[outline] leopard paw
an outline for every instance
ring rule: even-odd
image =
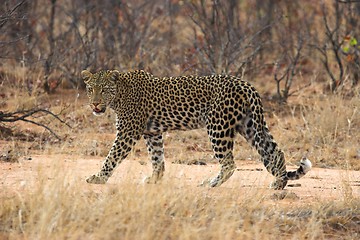
[[[107,180],[106,178],[98,176],[99,175],[93,175],[89,177],[86,180],[87,183],[94,184],[105,184]]]
[[[287,180],[280,179],[276,179],[270,184],[270,188],[276,190],[280,190],[284,189],[287,184]]]
[[[221,184],[218,178],[214,177],[216,178],[212,178],[205,180],[200,184],[197,186],[204,187],[216,187],[221,185]]]
[[[158,177],[150,176],[151,177],[147,177],[144,179],[144,183],[150,184],[154,184],[158,183],[160,179]]]

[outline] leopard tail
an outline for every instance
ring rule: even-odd
[[[303,157],[300,162],[300,164],[299,168],[295,171],[287,171],[285,176],[284,180],[297,180],[304,176],[305,174],[311,170],[312,166],[312,164],[310,160],[305,157]]]

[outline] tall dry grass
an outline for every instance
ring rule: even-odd
[[[270,239],[326,239],[330,238],[353,239],[359,237],[360,202],[358,198],[348,197],[341,201],[319,202],[312,204],[303,204],[299,202],[289,204],[272,200],[267,190],[230,188],[204,188],[188,186],[179,186],[170,181],[155,185],[135,184],[131,179],[125,180],[114,185],[89,185],[85,183],[81,179],[77,179],[60,164],[55,164],[50,168],[38,168],[38,180],[32,185],[26,186],[26,191],[16,191],[12,189],[3,189],[1,196],[0,219],[0,238],[7,239]]]
[[[323,167],[338,167],[346,169],[360,170],[360,165],[359,161],[360,155],[360,107],[360,97],[347,98],[340,95],[330,95],[321,97],[315,100],[312,105],[305,107],[301,110],[301,116],[304,126],[302,133],[302,137],[312,144],[311,151],[315,157],[314,161]]]

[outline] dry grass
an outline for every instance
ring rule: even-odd
[[[316,161],[324,167],[340,167],[346,169],[350,168],[351,169],[360,170],[359,157],[360,132],[357,130],[360,129],[360,99],[357,97],[349,99],[345,99],[341,96],[336,95],[334,96],[326,96],[315,101],[313,106],[307,110],[304,111],[303,117],[306,130],[304,133],[304,138],[308,138],[313,145],[313,150],[317,156]]]
[[[134,184],[130,178],[115,185],[85,185],[82,180],[73,178],[71,173],[67,174],[63,172],[63,166],[56,164],[51,169],[38,169],[39,178],[31,189],[26,191],[12,191],[6,188],[7,196],[1,195],[0,222],[0,238],[11,239],[168,239],[266,239],[270,238],[287,239],[326,239],[331,238],[354,239],[359,237],[360,203],[358,198],[347,198],[343,201],[321,202],[310,205],[297,203],[295,207],[278,201],[270,200],[268,191],[262,190],[241,190],[234,188],[211,189],[187,186],[180,186],[170,182],[153,185]],[[49,175],[56,176],[49,179]]]

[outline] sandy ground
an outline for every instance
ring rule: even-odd
[[[39,180],[40,176],[46,176],[45,181],[51,181],[56,174],[64,175],[67,179],[73,179],[83,184],[84,189],[98,191],[111,187],[115,187],[122,181],[129,181],[139,184],[144,184],[143,179],[151,173],[151,164],[138,161],[133,158],[125,160],[117,169],[106,185],[93,185],[85,183],[85,178],[99,170],[102,162],[102,158],[74,156],[70,155],[37,155],[30,158],[31,160],[22,159],[17,163],[0,162],[0,174],[1,194],[9,194],[17,192],[29,191]],[[292,201],[304,203],[309,203],[321,200],[332,200],[341,199],[350,194],[354,197],[360,197],[360,171],[350,171],[334,169],[329,169],[313,168],[306,176],[299,180],[290,182],[285,191],[279,191],[267,190],[267,187],[273,179],[271,175],[266,172],[261,163],[250,161],[237,161],[238,169],[230,179],[213,192],[225,191],[230,188],[239,190],[239,196],[249,191],[256,191],[263,190],[269,193],[270,198],[278,197],[282,199],[283,194]],[[170,182],[182,187],[192,187],[201,191],[202,187],[197,187],[201,182],[207,178],[215,176],[218,171],[220,166],[218,164],[196,165],[192,165],[176,164],[166,161],[166,170],[163,182]],[[297,168],[295,166],[289,166],[288,170]]]

